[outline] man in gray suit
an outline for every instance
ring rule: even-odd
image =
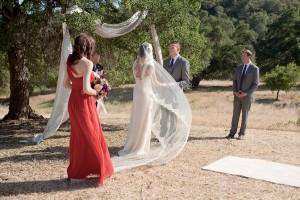
[[[169,45],[169,58],[165,60],[164,61],[163,65],[164,67],[175,80],[183,90],[185,90],[189,88],[190,84],[190,76],[189,78],[190,65],[189,63],[184,57],[180,56],[180,45],[178,42],[174,42]]]
[[[253,95],[254,91],[258,88],[259,82],[259,68],[251,62],[252,53],[250,50],[244,49],[242,53],[242,58],[243,64],[237,67],[234,74],[233,79],[233,92],[234,96],[233,109],[233,114],[230,133],[226,138],[229,139],[233,139],[237,131],[239,119],[242,110],[242,120],[238,138],[236,138],[240,140],[244,138],[246,128],[247,124],[248,115],[251,105],[252,100],[253,102]]]
[[[190,84],[189,72],[190,68],[189,62],[179,54],[180,50],[180,44],[177,42],[172,42],[169,46],[169,58],[165,60],[163,65],[166,70],[174,79],[183,90],[187,90],[189,88]],[[161,118],[163,119],[160,124],[161,126],[161,134],[159,134],[163,137],[167,133],[172,133],[176,131],[176,128],[175,123],[176,117],[171,114],[170,114],[168,110],[164,108],[162,108],[162,114]],[[176,101],[171,103],[176,104]]]

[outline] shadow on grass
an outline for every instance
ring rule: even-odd
[[[273,99],[269,98],[260,98],[262,99],[257,99],[256,98],[255,103],[262,104],[272,104],[277,101],[276,99],[272,98]]]
[[[38,133],[42,133],[46,125],[47,121],[46,119],[41,119],[37,120],[23,120],[1,121],[0,124],[0,139],[1,137],[0,149],[13,149],[31,145],[33,145],[29,143],[20,143],[21,140],[26,140],[31,139],[33,135]]]
[[[212,137],[214,136],[210,137],[194,137],[190,136],[188,139],[188,141],[202,141],[217,140],[222,140],[226,139],[224,135],[224,137]]]
[[[38,120],[16,120],[4,122],[0,122],[0,138],[1,142],[0,145],[0,149],[11,149],[22,148],[20,147],[35,145],[35,144],[28,142],[21,143],[21,141],[31,141],[33,136],[33,135],[43,133],[44,129],[47,125],[48,119],[40,119]],[[123,124],[114,125],[110,124],[102,124],[103,131],[108,132],[114,132],[122,130],[126,130],[127,126]],[[58,132],[65,132],[70,133],[70,124],[68,120],[67,122],[63,123],[58,130]],[[49,139],[58,139],[65,138],[69,137],[69,134],[56,134]]]
[[[58,160],[66,160],[68,157],[68,148],[66,147],[59,146],[55,146],[53,147],[49,147],[45,149],[40,150],[36,150],[24,151],[21,153],[24,155],[17,155],[6,157],[0,158],[0,163],[7,162],[25,162],[29,161],[31,162],[35,161],[48,160],[53,160],[51,161]]]
[[[6,162],[25,162],[29,161],[29,162],[45,160],[57,161],[58,160],[67,160],[68,158],[68,147],[59,146],[55,146],[53,147],[48,147],[44,149],[40,150],[30,150],[24,151],[23,150],[22,155],[17,155],[0,158],[0,164]],[[124,148],[123,146],[110,146],[108,148],[111,157],[118,156],[118,152]]]
[[[187,91],[190,92],[194,91],[211,92],[216,92],[233,91],[232,85],[199,85],[198,87],[193,89],[194,90]],[[267,91],[269,90],[263,83],[262,86],[261,84],[257,90],[260,91]]]
[[[277,100],[273,98],[260,98],[262,99],[257,99],[256,98],[255,103],[268,105],[272,105],[276,107],[277,108],[285,108],[287,107],[291,108],[295,108],[296,109],[300,107],[300,103],[299,101],[293,102],[287,102],[283,100],[284,101]]]
[[[199,85],[199,87],[193,89],[186,92],[184,93],[190,93],[199,91],[200,92],[217,92],[228,91],[232,91],[232,87],[231,85],[221,86],[211,86]]]
[[[0,185],[1,190],[0,192],[0,196],[7,196],[24,194],[41,193],[48,193],[60,191],[68,191],[79,190],[94,187],[96,186],[97,179],[95,178],[90,178],[85,181],[79,182],[77,183],[71,182],[66,179],[41,180],[34,181],[12,182],[1,182]]]

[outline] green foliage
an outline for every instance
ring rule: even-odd
[[[270,90],[274,91],[278,91],[279,94],[279,92],[280,90],[289,91],[292,87],[296,86],[296,82],[298,78],[299,80],[299,70],[297,65],[293,63],[291,63],[286,66],[277,66],[271,71],[267,73],[266,72],[265,79],[266,85]],[[278,94],[277,95],[277,100],[278,98]]]
[[[56,85],[62,35],[61,22],[66,21],[73,38],[81,32],[88,32],[96,38],[97,48],[101,55],[103,64],[111,83],[115,86],[133,82],[132,71],[132,65],[138,46],[145,41],[152,42],[149,31],[149,26],[154,23],[159,36],[164,58],[168,56],[167,47],[170,42],[176,40],[180,42],[182,46],[181,54],[189,60],[191,65],[191,75],[195,76],[205,70],[208,74],[206,78],[230,78],[234,67],[241,62],[240,57],[241,50],[246,47],[256,52],[257,64],[262,67],[262,71],[269,71],[278,64],[285,65],[293,61],[299,66],[299,4],[297,0],[243,0],[239,1],[233,0],[204,0],[200,1],[188,0],[150,0],[138,1],[134,0],[116,1],[74,0],[52,1],[40,0],[42,1],[24,1],[20,7],[23,16],[8,28],[7,20],[0,14],[0,84],[7,84],[9,76],[6,54],[12,40],[21,39],[21,44],[26,50],[24,55],[30,76],[31,88],[41,87],[51,87]],[[98,36],[94,33],[94,20],[99,19],[107,23],[119,23],[131,17],[136,11],[146,9],[150,12],[142,24],[134,31],[121,37],[112,39],[105,39]],[[76,4],[87,12],[79,14],[65,15],[66,8]],[[0,1],[0,8],[15,6],[15,1]]]
[[[95,30],[95,25],[94,21],[99,18],[97,16],[95,13],[74,13],[71,15],[66,15],[66,21],[68,28],[70,31],[71,36],[75,37],[81,33],[82,32],[86,32],[92,35],[94,35],[93,34]]]
[[[126,56],[121,56],[117,61],[117,66],[113,67],[109,67],[111,68],[107,70],[107,77],[109,80],[111,85],[114,86],[118,86],[128,84],[130,84],[134,82],[134,78],[132,72],[132,67],[133,59],[128,56],[124,55]]]
[[[259,64],[262,68],[263,71],[268,71],[275,67],[277,64],[282,65],[287,65],[288,63],[295,62],[299,67],[300,63],[300,37],[299,39],[300,31],[300,7],[287,10],[276,20],[271,24],[267,33],[265,39],[260,40],[257,46],[257,53]]]
[[[200,29],[200,20],[196,14],[200,6],[199,2],[191,1],[163,1],[159,0],[151,1],[150,0],[141,2],[133,1],[121,1],[118,7],[111,4],[99,4],[99,8],[98,12],[91,12],[88,14],[67,16],[67,20],[68,26],[73,28],[71,32],[73,36],[81,32],[93,32],[93,30],[88,28],[95,27],[90,23],[98,17],[107,23],[118,23],[130,18],[135,11],[148,9],[148,15],[142,24],[134,31],[121,37],[112,39],[104,39],[94,34],[97,41],[98,50],[102,56],[102,63],[105,67],[111,82],[116,85],[133,82],[132,75],[132,65],[139,45],[145,41],[152,42],[149,29],[151,24],[155,24],[159,36],[164,58],[168,57],[167,47],[169,43],[176,40],[180,42],[182,46],[182,50],[181,54],[189,60],[191,65],[191,73],[195,75],[207,67],[210,61],[211,51],[208,47],[208,42],[204,35]]]
[[[231,77],[232,70],[237,64],[241,62],[240,57],[240,50],[245,47],[250,48],[256,55],[258,65],[262,67],[263,72],[270,70],[283,62],[279,62],[278,56],[283,58],[284,64],[291,62],[295,62],[298,64],[294,53],[297,46],[299,47],[299,39],[296,43],[295,38],[299,33],[300,28],[289,24],[296,24],[297,19],[296,15],[290,16],[289,18],[285,17],[281,24],[275,22],[286,14],[290,8],[299,9],[299,1],[293,0],[279,1],[281,0],[227,0],[223,1],[219,0],[201,0],[201,8],[198,14],[201,21],[201,29],[210,42],[209,45],[213,49],[210,65],[208,66],[206,78],[227,78]],[[291,40],[289,35],[293,35],[293,49],[286,49],[281,47],[280,43],[288,43],[284,40]],[[273,32],[282,32],[281,37],[273,36]],[[272,53],[269,51],[278,51],[278,54]],[[285,26],[290,28],[286,29],[281,29]],[[282,56],[286,54],[292,56]]]
[[[182,48],[181,54],[189,60],[191,65],[191,73],[196,74],[208,66],[210,60],[211,54],[210,48],[207,48],[208,42],[204,35],[200,30],[200,21],[196,14],[198,11],[200,6],[199,2],[189,0],[183,1],[179,0],[169,1],[154,0],[154,1],[147,0],[145,1],[127,1],[120,4],[119,13],[119,17],[125,16],[130,17],[136,10],[148,10],[148,15],[140,27],[135,31],[123,37],[112,40],[110,44],[119,47],[122,55],[124,55],[121,49],[125,49],[131,54],[129,57],[135,57],[136,50],[141,43],[145,41],[152,42],[150,37],[149,28],[151,24],[155,24],[159,36],[164,58],[168,56],[167,48],[170,42],[175,41],[180,41]],[[115,23],[118,17],[114,13],[115,19],[106,19]],[[131,69],[132,62],[127,69]],[[123,18],[117,21],[124,21],[124,17]]]

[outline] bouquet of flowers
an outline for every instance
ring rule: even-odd
[[[97,78],[99,77],[95,77],[95,78],[91,85],[93,89],[95,89],[98,93],[97,97],[98,99],[101,98],[105,98],[107,97],[109,92],[111,89],[111,87],[109,85],[107,80],[103,77]]]

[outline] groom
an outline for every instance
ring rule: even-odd
[[[233,114],[230,133],[226,138],[229,139],[233,139],[237,131],[239,119],[242,110],[242,119],[241,126],[240,130],[238,134],[239,135],[237,139],[241,140],[244,137],[246,129],[249,110],[250,110],[252,99],[253,101],[253,94],[258,87],[259,83],[259,68],[251,62],[252,52],[246,48],[242,52],[242,58],[243,64],[237,67],[234,74],[233,81],[233,92],[234,96],[233,109]]]
[[[104,74],[104,70],[103,66],[99,64],[100,62],[100,54],[96,52],[92,55],[91,60],[92,61],[94,65],[93,68],[93,72],[94,72],[100,77],[102,77]]]
[[[190,65],[189,63],[184,57],[180,56],[180,43],[178,42],[172,42],[169,46],[169,58],[165,60],[164,61],[163,65],[164,67],[175,80],[182,89],[185,90],[189,88],[190,84],[190,76],[189,78]]]
[[[180,56],[180,43],[178,42],[172,42],[169,46],[169,58],[165,60],[164,61],[163,65],[166,71],[172,76],[179,86],[181,89],[185,90],[189,89],[190,83],[189,70],[190,72],[190,65],[189,63],[184,57]],[[161,129],[161,134],[159,134],[163,137],[167,133],[171,133],[176,131],[175,122],[176,118],[174,114],[170,114],[168,110],[164,108],[162,108],[162,113],[161,118],[164,119],[160,121]],[[175,103],[177,102],[172,102]]]

